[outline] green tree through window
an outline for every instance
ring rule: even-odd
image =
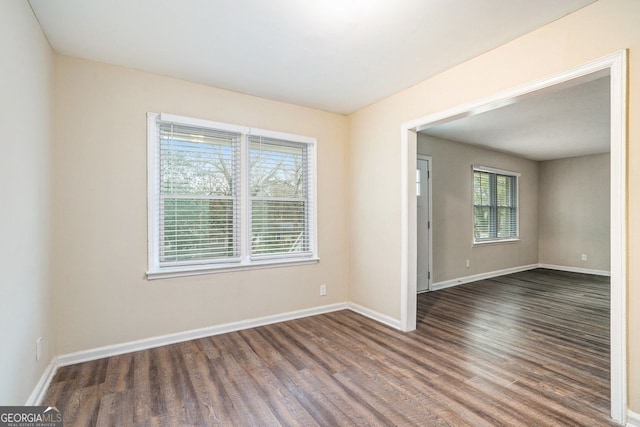
[[[250,137],[250,180],[252,224],[251,233],[251,255],[256,256],[283,253],[304,253],[309,251],[307,191],[307,145],[286,142],[260,137]]]
[[[315,154],[316,138],[166,114],[148,113],[148,152],[149,278],[166,277],[236,269],[317,262],[317,242],[315,179],[316,173]]]
[[[161,124],[160,129],[160,202],[161,227],[160,234],[160,262],[164,263],[236,257],[239,250],[234,217],[237,201],[236,177],[239,135],[226,132],[205,131],[172,124]]]

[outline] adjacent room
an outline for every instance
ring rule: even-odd
[[[562,87],[552,87],[491,110],[469,115],[421,130],[417,139],[417,154],[430,157],[431,215],[426,214],[421,222],[431,221],[432,249],[432,279],[427,289],[434,290],[476,279],[478,274],[534,265],[604,275],[610,273],[610,128],[610,77],[596,74],[584,77]],[[418,259],[428,259],[428,235],[418,237]]]
[[[559,88],[555,87],[475,113],[421,130],[417,138],[418,167],[417,182],[417,286],[418,294],[417,330],[431,347],[447,342],[447,362],[463,364],[457,359],[470,359],[477,368],[473,373],[473,396],[467,396],[492,406],[496,394],[508,394],[511,403],[525,399],[529,386],[539,389],[537,406],[544,407],[547,398],[566,407],[581,407],[583,411],[607,412],[610,406],[609,316],[610,294],[610,77],[592,74]],[[560,399],[552,391],[563,389],[562,396],[590,396],[584,400]],[[551,404],[547,413],[558,415]],[[532,418],[531,424],[546,423]],[[563,424],[571,421],[555,419]]]
[[[640,426],[640,279],[640,190],[640,85],[640,2],[633,0],[489,0],[481,2],[406,0],[301,1],[0,0],[2,154],[0,158],[1,233],[0,332],[0,415],[11,406],[60,412],[66,426],[113,425],[615,425]]]

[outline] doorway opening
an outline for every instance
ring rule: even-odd
[[[626,372],[626,264],[627,260],[626,245],[627,238],[626,211],[626,50],[614,54],[548,77],[463,105],[407,122],[402,125],[402,168],[401,281],[401,326],[403,330],[410,331],[416,329],[417,257],[417,225],[416,174],[415,161],[417,153],[417,132],[432,126],[485,111],[489,111],[514,102],[536,92],[567,87],[608,74],[610,78],[611,164],[611,207],[610,214],[611,270],[610,335],[611,357],[610,361],[611,383],[611,417],[622,424],[626,422],[627,377]]]
[[[432,251],[432,196],[431,173],[432,157],[419,154],[417,156],[416,178],[417,208],[417,222],[416,226],[417,232],[417,293],[423,293],[431,290],[433,264]]]

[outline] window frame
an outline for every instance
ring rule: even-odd
[[[471,170],[471,203],[472,243],[473,246],[502,243],[512,243],[520,241],[520,181],[521,173],[485,166],[472,165]],[[476,207],[475,200],[475,172],[482,172],[492,174],[497,177],[499,175],[515,178],[515,215],[516,219],[515,236],[503,237],[492,237],[480,239],[476,239],[475,226],[475,211]],[[493,196],[494,200],[492,206],[496,211],[498,207],[496,197]],[[498,227],[496,214],[495,221],[496,236]]]
[[[182,116],[172,114],[147,112],[147,182],[148,268],[146,274],[148,279],[154,279],[207,274],[223,272],[313,264],[319,262],[317,240],[317,189],[316,138],[281,132]],[[240,134],[239,150],[238,215],[239,222],[237,226],[239,234],[240,257],[227,260],[208,260],[203,262],[176,266],[161,266],[160,258],[160,160],[159,123],[166,123],[232,132]],[[306,192],[307,196],[307,226],[309,238],[309,249],[307,253],[288,256],[283,254],[255,259],[251,258],[251,229],[249,151],[250,147],[249,136],[260,136],[293,144],[304,144],[306,148],[307,180]]]

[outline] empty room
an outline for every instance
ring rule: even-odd
[[[417,425],[609,425],[640,426],[640,263],[640,120],[640,3],[636,0],[472,1],[408,0],[300,1],[0,0],[2,150],[0,155],[2,247],[0,385],[0,425],[35,414],[66,426],[186,425]]]

